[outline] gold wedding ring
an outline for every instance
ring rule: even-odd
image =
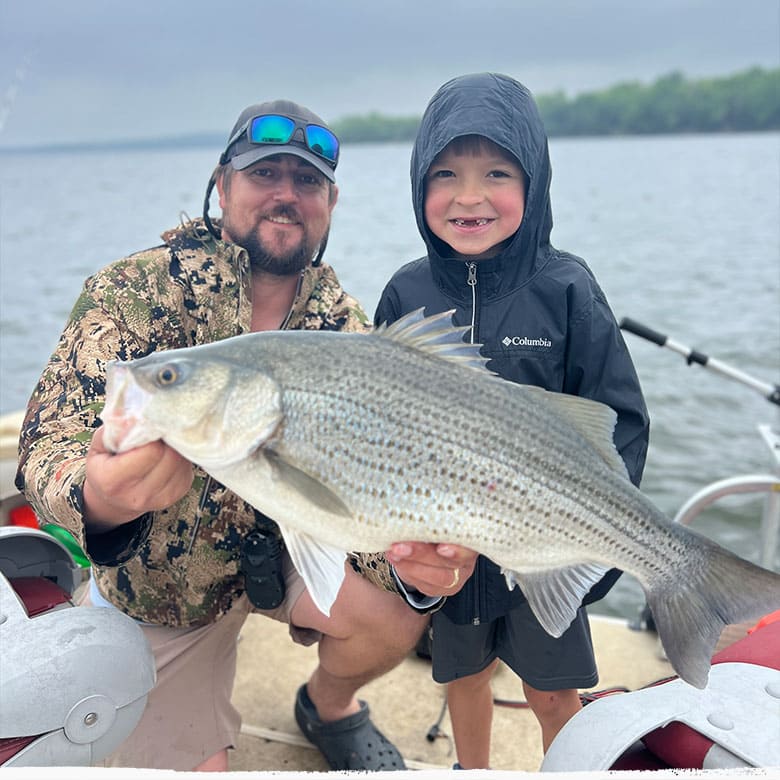
[[[459,570],[457,567],[455,570],[454,568],[454,573],[453,580],[448,587],[448,588],[452,588],[456,586],[459,582]]]

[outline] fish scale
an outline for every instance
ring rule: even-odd
[[[570,498],[566,486],[566,476],[558,462],[549,456],[558,443],[551,435],[552,443],[548,449],[525,445],[522,436],[507,437],[498,421],[504,419],[506,388],[498,382],[490,394],[476,379],[481,402],[493,410],[491,430],[473,426],[466,416],[459,433],[465,442],[491,439],[491,457],[484,460],[455,440],[451,452],[463,455],[455,473],[450,459],[436,459],[436,472],[426,472],[421,461],[409,463],[416,479],[424,482],[439,481],[439,496],[461,495],[463,483],[473,474],[478,475],[483,486],[491,480],[506,486],[517,485],[518,477],[513,464],[524,462],[525,482],[536,486],[539,504],[551,505],[550,494],[565,502]],[[354,401],[360,383],[353,382],[341,393],[328,392],[327,397],[331,404],[324,419],[320,417],[319,440],[328,442],[345,435],[350,443],[359,441],[367,465],[395,459],[398,450],[416,451],[409,443],[411,437],[423,447],[441,446],[451,429],[435,400],[421,383],[401,382],[387,389],[388,396],[396,389],[404,405],[404,413],[392,415],[372,405],[358,409]],[[431,520],[436,531],[417,537],[404,536],[410,540],[432,541],[444,536],[459,537],[471,546],[489,546],[493,555],[502,552],[483,530],[501,521],[490,517],[490,506],[506,498],[500,490],[468,494],[472,500],[442,512],[439,501],[410,500],[408,482],[394,481],[384,485],[385,493],[393,497],[392,505],[386,503],[379,514],[373,501],[368,507],[357,496],[353,505],[358,515],[372,511],[378,517],[388,516],[391,522],[377,521],[370,530],[372,543],[387,546],[406,530],[394,522],[402,510],[410,517],[422,515]],[[307,400],[314,392],[297,385],[289,395],[287,435],[282,453],[344,496],[354,487],[342,478],[345,473],[364,483],[378,484],[375,469],[316,471],[323,461],[318,451],[309,459],[300,447],[310,442],[311,431],[307,416],[295,412],[295,408],[319,410]],[[527,499],[519,504],[508,503],[503,515],[513,518],[503,526],[518,535],[528,536],[530,521],[539,515],[535,505],[530,505]],[[365,438],[368,420],[376,420],[384,438],[372,452]],[[467,394],[458,371],[449,396],[461,408]],[[577,507],[594,512],[604,499],[595,493],[591,500],[579,501]],[[337,354],[323,349],[319,362],[329,366],[339,359]],[[541,523],[536,524],[540,537],[549,538],[548,518],[542,513]],[[471,526],[463,518],[481,514],[487,516],[488,524]],[[358,379],[368,374],[354,357],[349,368]],[[556,563],[577,561],[575,551],[563,558],[560,547],[556,552]],[[296,372],[278,378],[284,386],[301,380]],[[569,470],[585,474],[586,467],[574,462]],[[534,560],[545,556],[545,550],[534,550]],[[558,490],[550,488],[559,471]],[[335,430],[327,424],[331,417],[338,422]],[[500,464],[506,467],[500,479],[496,473]],[[527,518],[521,529],[516,525],[519,518]],[[403,360],[396,376],[404,376]],[[295,422],[304,421],[296,436]],[[419,410],[412,417],[407,411],[410,407]],[[636,539],[637,546],[642,550],[642,539]],[[568,538],[567,545],[574,546],[576,541]],[[407,371],[406,375],[417,376],[419,372]]]
[[[712,651],[724,625],[751,619],[780,608],[780,576],[741,559],[686,527],[673,524],[630,481],[612,441],[615,412],[595,402],[499,380],[486,369],[477,346],[462,342],[463,328],[452,328],[448,314],[425,318],[417,311],[370,335],[307,331],[253,333],[202,346],[160,353],[108,367],[104,442],[117,452],[160,438],[279,524],[288,551],[315,603],[327,615],[343,580],[346,552],[381,552],[397,541],[447,542],[464,545],[492,559],[505,571],[508,587],[519,585],[544,629],[558,637],[570,624],[585,595],[610,567],[622,568],[641,583],[669,660],[683,680],[704,687]]]

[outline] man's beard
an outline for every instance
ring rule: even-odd
[[[262,272],[278,276],[286,276],[298,274],[311,264],[319,244],[313,246],[309,236],[305,231],[302,239],[296,247],[277,254],[270,251],[265,245],[259,235],[257,230],[250,230],[242,234],[230,227],[229,220],[225,222],[223,214],[223,227],[227,229],[233,242],[245,249],[248,255],[251,269],[255,272]],[[289,216],[285,214],[275,216]]]
[[[295,248],[280,255],[269,252],[255,232],[245,236],[239,237],[236,242],[247,251],[251,269],[255,272],[263,272],[278,276],[285,276],[297,274],[310,264],[314,253],[313,248],[309,247],[308,242],[304,240]]]

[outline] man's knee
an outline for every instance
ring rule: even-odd
[[[372,584],[367,583],[370,595],[364,605],[365,609],[361,610],[364,629],[370,632],[380,632],[394,642],[401,650],[409,650],[414,647],[422,634],[429,624],[430,616],[420,614],[411,609],[400,595],[383,590]]]
[[[404,613],[400,619],[394,623],[394,627],[399,631],[401,644],[406,650],[410,650],[416,646],[422,635],[429,625],[430,619],[430,615],[421,615],[415,612],[404,603],[402,602]]]
[[[418,614],[408,606],[399,594],[387,591],[370,582],[348,568],[345,578],[329,617],[325,617],[314,605],[307,591],[298,601],[291,612],[291,619],[297,625],[321,631],[324,635],[339,639],[346,639],[360,635],[374,635],[385,644],[392,644],[403,650],[411,649],[416,643],[429,621],[429,616]]]

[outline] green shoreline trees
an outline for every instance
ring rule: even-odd
[[[675,71],[648,85],[635,82],[621,83],[607,89],[568,97],[561,91],[536,97],[549,136],[618,135],[763,131],[780,130],[780,68],[769,70],[756,67],[727,77],[692,80]],[[333,122],[332,126],[343,142],[385,142],[413,140],[419,121],[417,116],[394,117],[374,112],[366,115],[348,116]]]
[[[677,72],[670,73],[647,85],[636,82],[624,82],[602,90],[582,93],[569,98],[563,91],[535,96],[550,137],[691,133],[780,131],[780,67],[770,70],[755,67],[726,77],[692,80]],[[343,143],[411,142],[415,137],[420,116],[390,116],[375,111],[364,115],[345,116],[330,123]],[[17,146],[0,146],[0,153],[56,152],[62,150],[144,149],[198,147],[222,148],[225,139],[221,134],[200,133],[183,136],[116,140]]]

